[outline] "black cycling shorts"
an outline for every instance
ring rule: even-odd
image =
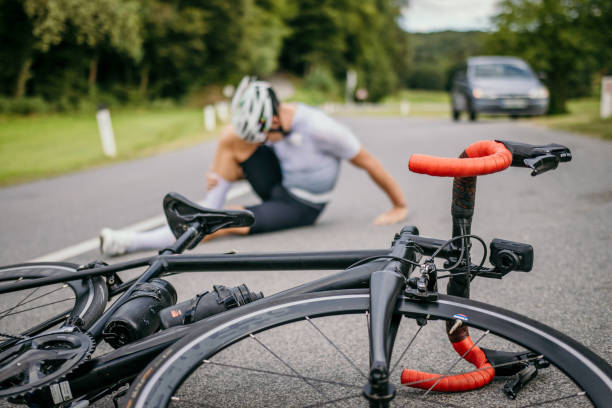
[[[294,196],[282,186],[282,175],[279,162],[272,148],[262,144],[245,162],[241,163],[245,177],[255,191],[262,200],[261,204],[245,207],[255,214],[255,222],[250,229],[250,234],[275,231],[313,224],[321,213],[325,205],[306,202]]]

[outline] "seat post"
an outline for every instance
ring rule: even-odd
[[[190,224],[186,231],[178,238],[174,244],[169,247],[160,250],[159,253],[161,255],[166,255],[179,254],[181,253],[192,244],[193,240],[198,236],[199,230],[202,226],[199,221],[195,221]]]

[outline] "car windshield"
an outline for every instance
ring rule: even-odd
[[[502,77],[531,78],[532,76],[531,72],[527,69],[519,66],[507,63],[492,63],[490,64],[481,64],[475,65],[473,71],[475,76],[483,78]]]

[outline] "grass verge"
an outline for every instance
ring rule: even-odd
[[[194,108],[147,109],[146,110],[132,109],[118,110],[111,112],[113,126],[117,148],[117,157],[111,159],[103,155],[95,114],[58,114],[20,117],[14,116],[0,116],[0,185],[6,185],[38,179],[113,162],[140,157],[193,144],[214,137],[203,130],[202,110]]]
[[[556,129],[563,130],[586,135],[610,141],[612,141],[612,117],[605,119],[600,118],[600,102],[598,98],[586,98],[572,100],[568,102],[569,114],[540,117],[532,119],[534,123]]]
[[[202,113],[200,108],[175,107],[177,108],[117,109],[111,113],[118,153],[117,157],[111,159],[103,155],[96,121],[94,113],[62,114],[27,116],[0,116],[0,186],[4,186],[48,177],[124,160],[147,156],[157,153],[195,144],[214,137],[216,133],[208,133],[203,130]],[[332,112],[339,114],[349,114],[391,116],[406,114],[401,108],[401,103],[407,101],[409,105],[408,117],[449,117],[450,105],[448,93],[437,91],[404,90],[376,105],[357,105],[347,109],[340,103],[332,105]],[[612,118],[604,120],[599,117],[599,100],[595,98],[571,100],[568,104],[569,114],[529,119],[532,123],[548,127],[592,136],[612,141]],[[291,99],[314,103],[323,97],[317,94],[298,94]]]

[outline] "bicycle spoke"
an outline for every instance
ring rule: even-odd
[[[403,384],[401,384],[407,387],[414,385],[431,381],[437,379],[441,380],[445,378],[450,377],[457,374],[445,374],[447,375],[438,376],[438,375],[424,379]],[[502,363],[473,370],[470,372],[477,372],[490,370],[492,368],[494,369],[506,366],[510,366],[516,364],[516,361],[512,361],[510,362]],[[521,360],[521,362],[528,362],[543,359],[542,355],[541,355]]]
[[[17,335],[4,333],[0,332],[0,337],[2,337],[15,340],[21,340],[29,338],[26,336]]]
[[[53,302],[48,303],[43,305],[33,307],[28,309],[22,310],[12,313],[7,314],[3,317],[10,316],[11,316],[23,313],[37,309],[49,306],[55,304],[61,303],[75,299],[75,297],[70,297],[65,299]]]
[[[60,287],[53,290],[40,295],[35,298],[31,299],[26,302],[21,302],[20,306],[30,303],[39,299],[43,297],[68,287],[69,286],[65,284]],[[0,310],[0,315],[1,315],[6,312],[10,312],[10,311],[15,309],[15,307],[12,308],[1,311]]]
[[[11,308],[9,309],[7,309],[7,313],[5,314],[0,314],[0,320],[4,319],[11,311],[23,304],[26,300],[40,289],[40,287],[39,287],[37,288],[36,288],[27,295],[17,304]],[[21,280],[21,278],[17,280]]]
[[[341,351],[337,345],[316,326],[308,316],[305,317],[305,318],[307,322],[308,322],[322,335],[337,352],[343,356],[346,361],[354,367],[356,371],[358,371],[364,378],[368,378],[367,377],[347,355]]]
[[[416,338],[419,334],[424,326],[423,324],[421,327],[420,325],[417,331],[411,339],[409,343],[396,361],[389,374],[390,377],[399,364],[401,360],[402,360],[406,353],[413,343]],[[429,320],[430,315],[427,315],[426,319]]]
[[[545,400],[534,403],[527,405],[523,405],[518,408],[525,408],[544,405],[549,404],[563,400],[565,400],[580,397],[586,397],[586,392],[582,391],[575,394],[571,394],[560,397],[553,399]]]
[[[454,363],[443,373],[446,377],[450,371],[461,361],[462,361],[465,356],[484,338],[488,335],[490,331],[486,330],[480,337],[464,354],[454,361]],[[434,387],[441,381],[443,377],[441,377],[423,394],[423,398],[427,396]]]
[[[275,375],[283,377],[290,378],[306,379],[310,381],[323,383],[345,387],[352,388],[361,388],[361,386],[335,381],[302,376],[283,373],[268,370],[258,369],[247,367],[240,366],[229,364],[215,362],[208,360],[204,360],[203,363],[217,366],[227,368],[232,368],[252,372],[271,375]]]
[[[320,394],[327,399],[328,399],[324,392],[316,387],[312,384],[303,376],[296,370],[279,356],[270,349],[252,334],[248,335],[253,339],[267,351],[298,376],[302,380]]]

